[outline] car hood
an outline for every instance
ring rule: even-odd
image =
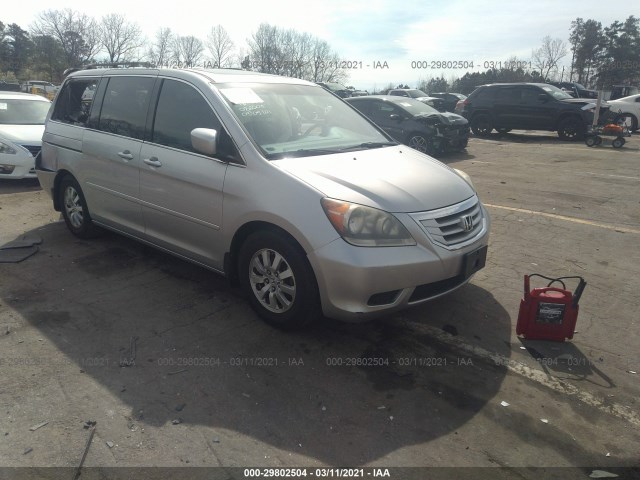
[[[598,99],[580,98],[573,98],[569,99],[562,99],[561,101],[565,103],[568,103],[580,105],[595,104],[597,100]],[[602,101],[601,104],[602,107],[607,107],[608,105],[607,101]]]
[[[275,160],[273,164],[310,185],[329,197],[365,205],[391,212],[416,212],[440,208],[460,202],[471,197],[475,193],[468,183],[443,163],[405,146],[395,146],[336,154]]]
[[[41,145],[43,133],[44,133],[44,125],[4,125],[0,124],[0,137],[4,138],[17,144],[24,145]]]
[[[426,114],[417,116],[417,118],[437,119],[439,123],[446,125],[465,125],[469,123],[465,118],[460,115],[450,112],[437,112],[439,113]]]

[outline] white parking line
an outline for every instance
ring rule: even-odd
[[[576,172],[580,175],[587,175],[604,177],[621,178],[627,179],[640,180],[640,177],[622,175],[606,174],[602,174],[591,172]]]
[[[547,217],[559,220],[572,222],[596,227],[627,233],[640,234],[640,230],[627,227],[590,221],[573,217],[531,210],[512,207],[489,204],[484,203],[485,207],[500,209],[522,213]]]
[[[481,358],[485,360],[505,367],[511,372],[517,374],[562,394],[573,396],[580,401],[605,413],[611,414],[628,422],[636,427],[640,427],[640,416],[629,407],[599,398],[572,385],[540,370],[532,368],[523,363],[512,360],[502,355],[491,352],[481,347],[469,344],[437,328],[417,323],[411,322],[413,327],[422,330],[430,336],[450,346]]]

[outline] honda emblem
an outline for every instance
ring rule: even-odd
[[[474,226],[473,216],[471,215],[466,215],[462,217],[461,218],[459,222],[459,223],[462,229],[466,232],[468,232],[472,230]]]

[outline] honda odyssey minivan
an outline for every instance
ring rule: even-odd
[[[114,68],[81,70],[69,74],[57,95],[46,122],[41,158],[37,162],[37,176],[73,234],[86,239],[102,228],[118,232],[225,275],[243,287],[253,308],[265,321],[282,328],[300,328],[323,315],[344,320],[363,320],[427,301],[463,286],[485,264],[490,222],[468,176],[395,141],[350,106],[320,86],[303,80],[232,70]]]

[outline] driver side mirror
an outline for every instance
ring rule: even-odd
[[[198,152],[211,156],[215,156],[217,151],[217,132],[215,129],[201,128],[196,128],[191,131],[191,142],[194,149]]]

